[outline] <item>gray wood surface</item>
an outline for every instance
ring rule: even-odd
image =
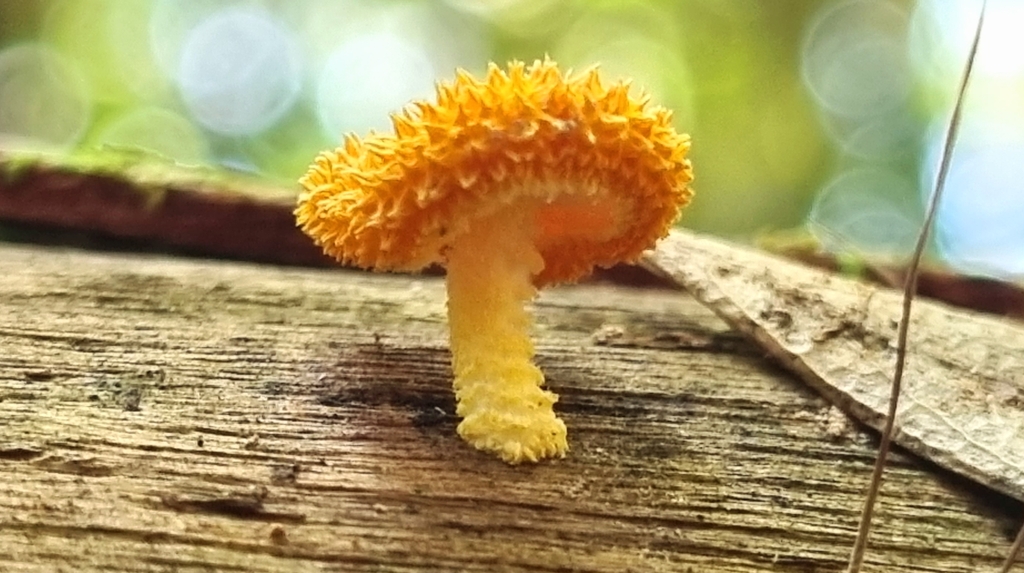
[[[481,571],[723,571],[842,571],[874,454],[872,436],[846,423],[844,415],[774,365],[707,311],[680,293],[589,285],[547,290],[536,304],[538,360],[561,399],[556,407],[569,426],[570,454],[563,460],[514,468],[465,446],[455,434],[441,280],[0,246],[0,571]],[[898,455],[889,468],[867,562],[869,571],[981,571],[996,570],[1014,532],[1021,505],[912,458]]]

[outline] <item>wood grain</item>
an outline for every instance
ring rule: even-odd
[[[443,283],[436,279],[88,253],[0,246],[0,571],[395,571],[582,571],[597,572],[650,571],[839,571],[844,566],[874,453],[870,436],[849,425],[826,402],[770,363],[710,313],[678,293],[589,286],[548,290],[537,303],[538,360],[561,399],[556,407],[569,425],[571,451],[566,460],[513,468],[468,448],[456,437],[446,344]],[[1022,508],[1016,502],[979,488],[908,456],[897,456],[889,471],[867,565],[874,571],[972,571],[997,568]]]

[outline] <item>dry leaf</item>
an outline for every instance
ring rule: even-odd
[[[644,262],[649,269],[674,281],[759,345],[832,402],[877,430],[884,424],[895,357],[895,335],[901,311],[902,293],[837,276],[743,247],[676,230]],[[1014,497],[1024,501],[1024,327],[1012,322],[919,299],[913,310],[902,402],[896,421],[895,441],[918,455]]]

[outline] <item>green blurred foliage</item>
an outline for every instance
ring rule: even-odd
[[[801,84],[799,73],[800,38],[807,19],[822,3],[817,0],[794,0],[774,2],[722,2],[718,0],[661,1],[533,2],[533,9],[523,11],[520,3],[497,20],[494,40],[496,59],[534,59],[548,53],[560,61],[579,62],[593,55],[611,75],[639,78],[640,86],[654,91],[655,101],[675,110],[677,127],[692,134],[697,196],[682,221],[691,228],[729,235],[747,234],[757,230],[783,228],[801,224],[814,193],[827,173],[834,153],[817,123],[814,106]]]
[[[442,76],[451,76],[449,62],[479,73],[488,61],[531,60],[549,55],[564,66],[582,69],[599,62],[610,77],[632,77],[636,88],[651,91],[655,103],[674,109],[677,127],[693,135],[696,198],[682,220],[688,227],[736,237],[802,224],[814,195],[834,169],[838,152],[823,130],[815,105],[800,79],[800,49],[807,22],[824,3],[819,0],[775,0],[771,2],[704,0],[476,0],[363,2],[265,1],[245,3],[270,11],[306,41],[302,52],[312,68],[323,62],[333,21],[341,35],[369,25],[400,34],[440,36],[449,33],[473,38],[431,52]],[[104,143],[147,148],[187,163],[200,161],[255,171],[282,181],[294,181],[319,150],[337,144],[342,134],[324,134],[309,76],[303,79],[303,92],[281,119],[259,133],[239,137],[215,133],[192,121],[174,82],[162,70],[150,38],[156,2],[109,0],[0,1],[0,48],[33,39],[48,44],[76,64],[88,82],[93,105],[86,133],[74,142],[78,149],[91,149]],[[206,0],[189,3],[198,19],[220,6],[240,3]]]

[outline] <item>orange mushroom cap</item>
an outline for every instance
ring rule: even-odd
[[[647,106],[648,97],[631,98],[627,82],[603,87],[596,68],[575,76],[562,75],[553,61],[545,59],[529,66],[513,61],[506,72],[492,63],[483,82],[460,70],[454,81],[438,84],[436,103],[416,102],[392,117],[395,133],[347,137],[342,148],[320,154],[300,182],[304,188],[296,213],[299,225],[330,255],[343,262],[371,269],[409,271],[445,261],[445,247],[473,221],[525,202],[535,209],[535,243],[544,260],[544,268],[533,278],[536,285],[577,280],[596,267],[635,260],[665,234],[691,195],[692,168],[687,157],[690,138],[673,130],[670,110]]]

